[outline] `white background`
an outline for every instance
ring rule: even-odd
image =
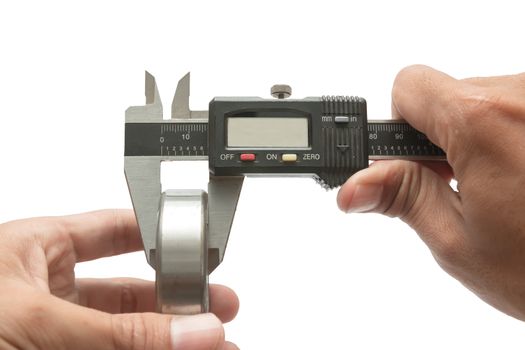
[[[192,70],[192,109],[205,109],[212,96],[267,95],[272,84],[285,82],[293,86],[295,98],[328,94],[360,95],[367,98],[370,118],[390,117],[390,87],[397,72],[407,64],[425,63],[459,77],[517,73],[524,70],[525,57],[523,8],[519,1],[358,1],[95,1],[4,1],[0,6],[0,170],[0,221],[31,216],[66,214],[111,207],[131,207],[123,171],[124,111],[129,105],[144,104],[144,69],[156,75],[167,115],[178,78]],[[400,221],[375,215],[346,215],[338,211],[335,201],[336,192],[325,192],[310,179],[248,179],[244,186],[224,262],[210,280],[233,287],[242,299],[239,317],[227,327],[227,337],[244,349],[523,349],[525,331],[523,324],[492,309],[441,271],[415,233]],[[78,276],[134,276],[152,279],[154,275],[141,253],[78,265]],[[170,165],[164,177],[164,186],[176,187],[188,180]],[[206,164],[185,169],[199,171],[202,186],[206,178]]]

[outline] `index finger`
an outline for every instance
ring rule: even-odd
[[[450,124],[453,123],[452,118],[454,114],[454,102],[457,98],[459,81],[446,74],[426,66],[417,65],[408,67],[402,70],[396,77],[392,91],[392,110],[394,118],[402,118],[415,128],[427,135],[430,140],[447,152],[449,148],[449,140]]]
[[[61,218],[63,224],[71,239],[76,254],[76,258],[78,262],[90,260],[142,250],[143,246],[141,236],[133,210],[124,210],[110,209],[66,216]]]

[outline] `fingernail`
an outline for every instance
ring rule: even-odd
[[[224,345],[222,350],[240,350],[238,346],[235,344],[228,341],[224,343]]]
[[[171,322],[171,330],[172,346],[174,350],[193,349],[207,349],[218,344],[224,336],[221,322],[214,314],[201,314],[200,315],[179,317],[179,318],[174,317]]]
[[[347,213],[351,213],[366,212],[375,209],[380,203],[383,190],[383,186],[375,184],[362,184],[357,186],[354,192],[353,196],[349,205],[347,209]]]

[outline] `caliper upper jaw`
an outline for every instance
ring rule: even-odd
[[[125,156],[125,173],[129,190],[142,238],[147,260],[150,265],[155,268],[155,260],[159,213],[159,208],[162,190],[161,181],[161,161],[166,160],[182,160],[168,157],[152,156]],[[222,262],[227,244],[244,178],[243,176],[221,177],[210,176],[208,187],[208,273],[210,273]],[[163,109],[155,78],[146,71],[145,87],[146,105],[129,107],[126,112],[126,123],[154,123],[163,121]],[[198,119],[202,121],[208,120],[208,111],[191,111],[189,107],[190,85],[190,72],[179,81],[171,108],[171,117],[173,122],[190,122]]]
[[[172,102],[171,111],[171,118],[175,120],[183,120],[188,121],[188,119],[208,119],[208,111],[191,111],[189,107],[190,87],[190,74],[189,72],[179,80],[174,97]]]
[[[142,238],[147,260],[152,267],[155,267],[155,258],[154,258],[158,225],[158,213],[161,194],[160,167],[161,157],[149,156],[126,156],[124,164],[127,182],[135,213]],[[145,84],[146,105],[142,106],[133,106],[128,108],[125,113],[126,123],[133,122],[161,122],[163,118],[163,109],[155,78],[146,71]]]

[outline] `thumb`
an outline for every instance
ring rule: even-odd
[[[137,349],[146,350],[168,349],[173,350],[214,350],[237,349],[233,344],[224,342],[224,330],[221,322],[214,314],[203,314],[192,316],[175,316],[150,313],[110,314],[78,306],[61,300],[51,299],[56,303],[55,307],[45,307],[54,317],[46,317],[48,330],[46,338],[50,338],[52,343],[56,338],[61,339],[61,347],[53,346],[54,349],[71,349],[82,350],[86,349],[121,350]],[[42,346],[42,348],[51,348],[51,346]],[[52,332],[58,330],[58,334]]]
[[[203,350],[222,350],[224,345],[224,330],[221,322],[214,314],[204,314],[192,316],[174,316],[162,315],[151,313],[143,314],[126,314],[112,315],[111,337],[116,349],[144,349]]]
[[[408,161],[394,160],[396,161],[377,161],[368,168],[361,171],[352,176],[341,188],[338,195],[338,204],[341,210],[348,212],[374,212],[400,218],[414,229],[433,252],[438,260],[450,261],[461,246],[461,203],[458,195],[440,175],[419,163]]]

